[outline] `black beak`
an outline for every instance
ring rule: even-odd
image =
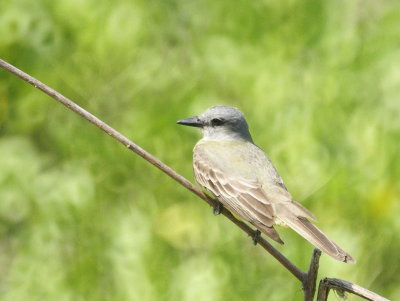
[[[192,117],[184,119],[177,121],[177,124],[188,126],[197,127],[203,127],[203,125],[199,118],[196,116],[194,117]]]

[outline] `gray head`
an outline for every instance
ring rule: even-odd
[[[179,120],[177,123],[182,125],[198,127],[202,129],[203,135],[203,139],[216,140],[224,140],[239,139],[253,142],[250,134],[247,123],[243,114],[237,108],[226,106],[215,106],[208,109],[203,113],[197,116]]]

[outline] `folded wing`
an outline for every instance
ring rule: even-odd
[[[211,167],[206,161],[199,159],[194,161],[194,170],[196,181],[202,186],[215,195],[222,204],[235,215],[249,222],[262,232],[279,243],[284,244],[277,232],[273,227],[274,223],[274,209],[257,182],[238,178],[227,178],[221,171]]]
[[[196,181],[202,186],[215,195],[224,206],[235,215],[249,222],[262,232],[279,243],[284,244],[274,226],[276,224],[287,225],[315,246],[337,260],[349,263],[355,263],[354,259],[308,220],[316,221],[314,215],[300,204],[293,200],[269,159],[261,155],[257,156],[250,152],[250,157],[245,160],[237,160],[233,171],[231,162],[238,156],[244,156],[244,152],[233,153],[231,145],[229,151],[219,146],[209,146],[213,149],[202,149],[202,146],[196,146],[193,164]],[[262,151],[256,147],[255,152]],[[229,157],[223,155],[229,153]]]

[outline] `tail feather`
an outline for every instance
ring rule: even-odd
[[[348,263],[355,263],[356,261],[353,257],[342,249],[334,242],[325,235],[325,234],[309,221],[305,218],[293,216],[282,218],[282,219],[287,225],[319,249],[332,257],[337,260]]]

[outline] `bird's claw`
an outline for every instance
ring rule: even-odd
[[[258,241],[257,241],[260,236],[261,236],[261,232],[259,230],[255,230],[254,234],[252,238],[254,246],[255,245],[257,245]]]
[[[221,213],[223,205],[219,202],[217,202],[217,203],[213,209],[213,214],[215,215],[219,215]]]

